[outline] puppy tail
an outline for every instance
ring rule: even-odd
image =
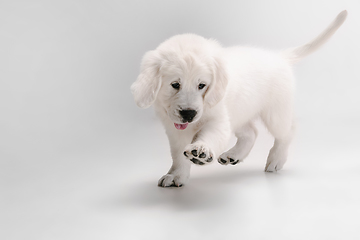
[[[306,44],[298,47],[287,49],[282,52],[282,54],[289,62],[293,64],[298,62],[315,51],[322,46],[325,42],[329,40],[332,36],[343,23],[346,19],[347,15],[348,14],[346,10],[343,10],[343,11],[339,13],[333,22],[318,36],[313,40]]]

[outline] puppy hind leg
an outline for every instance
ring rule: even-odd
[[[253,123],[249,123],[238,131],[235,134],[237,138],[237,141],[234,147],[220,155],[219,159],[218,157],[218,162],[223,165],[231,164],[234,165],[240,162],[241,162],[247,157],[251,150],[254,145],[255,141],[257,137],[257,130],[254,125]]]
[[[287,160],[289,147],[295,131],[295,125],[292,119],[285,120],[287,118],[283,118],[277,122],[271,121],[264,121],[268,129],[275,138],[274,144],[269,153],[266,164],[265,169],[266,172],[274,172],[282,169]]]

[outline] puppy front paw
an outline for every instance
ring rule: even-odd
[[[197,143],[193,144],[189,144],[185,149],[184,154],[185,157],[195,164],[200,165],[204,165],[209,163],[213,161],[214,154],[213,153],[205,144]]]
[[[159,187],[182,187],[187,181],[188,179],[189,178],[184,176],[175,174],[166,174],[159,179],[158,184]]]
[[[242,159],[238,159],[235,155],[228,152],[224,152],[226,153],[221,154],[219,158],[218,157],[218,162],[223,165],[227,165],[229,164],[234,165],[238,164],[238,163],[243,161]]]

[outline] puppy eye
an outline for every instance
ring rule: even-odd
[[[171,84],[172,87],[177,90],[180,89],[180,83],[176,82],[175,82]]]
[[[204,88],[206,85],[202,83],[198,85],[198,89],[200,90]]]

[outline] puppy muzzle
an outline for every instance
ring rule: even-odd
[[[187,110],[180,110],[179,113],[182,118],[182,120],[184,123],[189,122],[187,123],[191,123],[196,115],[197,115],[197,111],[195,110],[189,109]]]

